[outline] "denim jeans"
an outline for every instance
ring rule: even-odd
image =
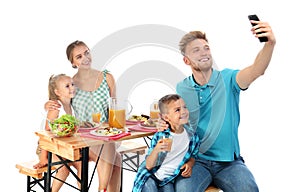
[[[174,184],[170,182],[167,184],[161,187],[158,186],[158,181],[157,179],[153,177],[149,177],[144,186],[142,190],[142,192],[175,192],[174,188]]]
[[[204,192],[207,187],[212,183],[221,189],[225,192],[258,192],[259,190],[254,178],[252,174],[246,166],[242,157],[238,157],[232,162],[218,162],[199,159],[196,160],[192,171],[192,176],[188,178],[185,178],[181,176],[177,177],[175,183],[175,191],[182,192],[186,191],[200,192]]]

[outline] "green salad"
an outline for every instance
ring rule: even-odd
[[[76,133],[78,125],[79,125],[79,120],[77,120],[74,116],[67,114],[66,114],[56,119],[51,122],[50,123],[50,127],[52,132],[56,135],[60,137],[66,136],[70,136]]]

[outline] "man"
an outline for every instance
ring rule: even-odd
[[[195,128],[201,140],[199,152],[194,165],[191,177],[183,178],[177,181],[176,191],[204,191],[211,183],[226,192],[253,192],[258,191],[258,187],[252,174],[245,164],[240,152],[238,137],[238,128],[240,119],[239,108],[239,97],[240,91],[246,90],[253,81],[263,74],[269,65],[276,42],[276,40],[271,28],[268,23],[260,21],[250,21],[255,25],[251,30],[256,38],[267,37],[268,41],[264,45],[251,65],[241,70],[226,69],[219,71],[213,68],[213,60],[208,42],[204,33],[199,31],[194,31],[187,34],[180,41],[180,50],[183,55],[183,60],[185,64],[191,67],[192,75],[186,78],[177,84],[176,90],[184,99],[190,112],[190,125]]]

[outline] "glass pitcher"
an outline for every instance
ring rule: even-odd
[[[109,100],[109,118],[108,122],[110,127],[119,128],[124,128],[126,123],[126,116],[128,116],[131,112],[133,108],[130,102],[127,100],[122,99],[114,97],[111,97]]]

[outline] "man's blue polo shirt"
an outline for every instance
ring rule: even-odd
[[[202,158],[207,160],[220,161],[233,161],[235,156],[239,156],[240,152],[238,137],[238,128],[240,120],[239,107],[239,99],[240,89],[236,81],[236,75],[239,70],[226,69],[219,71],[214,69],[208,83],[202,86],[196,83],[192,75],[177,84],[176,90],[178,94],[182,96],[190,112],[190,123],[193,128],[196,129],[201,141],[200,149],[198,154],[198,158]]]

